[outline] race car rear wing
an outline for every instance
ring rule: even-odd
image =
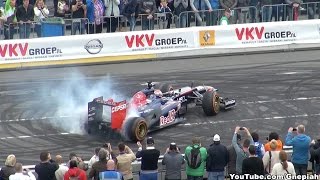
[[[105,100],[104,101],[102,96],[97,98],[96,98],[92,101],[88,103],[88,123],[91,122],[102,123],[103,121],[103,106],[109,106],[111,109],[111,117],[110,115],[111,123],[111,128],[114,129],[121,129],[123,122],[124,121],[126,117],[127,105],[126,100],[118,102],[113,101],[113,99]]]

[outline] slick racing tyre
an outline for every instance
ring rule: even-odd
[[[127,130],[128,132],[128,138],[132,141],[137,142],[135,141],[140,141],[144,140],[147,135],[148,131],[148,127],[146,122],[144,118],[140,117],[134,117],[127,120],[130,125],[129,125]]]
[[[207,116],[211,116],[216,115],[219,113],[220,109],[220,99],[218,95],[214,92],[210,91],[208,91],[204,93],[202,101],[202,107],[204,112]]]
[[[160,91],[163,93],[170,92],[168,91],[173,91],[174,90],[172,85],[167,83],[162,83],[164,84],[160,84],[159,87]]]

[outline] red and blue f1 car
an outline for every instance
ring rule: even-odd
[[[186,114],[188,110],[188,104],[193,104],[201,106],[204,112],[207,116],[217,115],[221,108],[226,109],[232,108],[236,105],[236,101],[233,99],[224,98],[220,97],[215,88],[210,86],[195,86],[197,87],[187,86],[175,90],[171,84],[162,84],[156,89],[156,83],[148,82],[146,88],[135,93],[129,101],[114,102],[113,99],[105,100],[101,97],[96,98],[92,101],[88,103],[88,118],[87,127],[88,133],[93,133],[99,131],[108,131],[117,132],[130,141],[142,141],[146,136],[148,132],[164,128],[181,122],[185,120],[184,114]],[[108,110],[112,117],[104,116]],[[110,108],[104,107],[111,107],[111,113]]]

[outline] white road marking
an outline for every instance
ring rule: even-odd
[[[291,75],[299,73],[297,72],[286,72],[282,73],[277,73],[280,75]]]
[[[52,136],[67,135],[71,135],[71,133],[63,132],[62,133],[50,134],[46,134],[30,135],[25,135],[13,137],[14,136],[5,137],[1,137],[0,140],[15,139],[22,139],[36,137],[43,137]]]
[[[286,119],[293,118],[310,117],[315,117],[320,116],[320,113],[316,114],[302,114],[298,115],[284,116],[264,117],[266,118],[255,118],[235,120],[217,121],[212,121],[197,123],[190,123],[178,124],[178,126],[197,126],[201,125],[216,124],[222,124],[226,123],[241,122],[257,121],[264,120],[271,120]]]
[[[242,104],[258,104],[269,103],[278,102],[293,101],[298,101],[311,100],[315,100],[320,99],[320,97],[300,97],[298,98],[288,99],[284,99],[268,100],[259,101],[243,102],[239,103]]]
[[[13,122],[29,121],[36,120],[43,120],[50,119],[65,118],[70,118],[73,116],[57,116],[53,117],[45,117],[33,118],[35,117],[31,118],[27,118],[15,119],[4,120],[0,120],[0,123]]]

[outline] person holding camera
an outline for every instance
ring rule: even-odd
[[[307,170],[309,157],[309,147],[311,143],[311,138],[303,133],[305,133],[305,127],[304,125],[300,125],[296,128],[292,128],[291,126],[288,130],[288,133],[286,137],[285,145],[290,146],[292,146],[293,150],[291,161],[293,164],[297,175],[305,175],[307,174]]]
[[[87,17],[87,11],[86,0],[73,0],[72,3],[72,19],[73,19],[72,23],[72,27],[71,34],[74,35],[75,35],[78,29],[80,34],[84,34],[86,32],[86,28],[85,27],[87,22],[88,21],[84,19]]]
[[[122,173],[123,177],[124,180],[133,180],[132,167],[132,163],[136,158],[135,154],[133,152],[128,146],[123,143],[119,143],[118,146],[119,151],[119,155],[116,158],[117,164],[116,166],[118,171]]]
[[[41,37],[41,20],[47,18],[48,18],[49,12],[49,11],[46,5],[45,5],[43,0],[37,0],[36,2],[36,6],[34,8],[35,19],[36,23],[35,26],[35,30],[37,34],[37,37]]]
[[[172,142],[165,152],[164,157],[161,164],[166,166],[165,170],[166,168],[165,180],[174,180],[181,179],[181,172],[182,166],[185,162],[183,157],[181,154],[179,149],[176,145],[176,143]]]
[[[232,144],[235,150],[237,155],[236,164],[236,174],[242,174],[242,168],[243,160],[250,156],[249,152],[249,149],[248,149],[250,145],[254,145],[254,142],[252,137],[249,131],[246,127],[241,127],[237,126],[235,129],[234,136],[233,134]],[[237,142],[237,134],[241,131],[245,131],[249,139],[245,139],[243,143],[242,148]]]

